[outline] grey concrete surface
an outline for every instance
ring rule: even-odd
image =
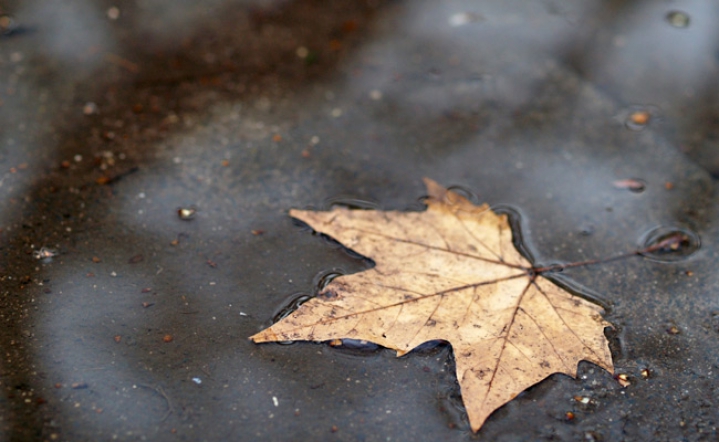
[[[719,293],[715,180],[719,172],[717,149],[718,7],[713,1],[457,1],[181,0],[8,0],[0,10],[0,440],[145,440],[176,441],[262,440],[707,441],[718,439]],[[399,359],[382,348],[345,349],[310,343],[254,345],[247,339],[304,296],[311,296],[323,275],[361,271],[372,264],[295,224],[286,214],[291,207],[325,209],[335,204],[421,211],[423,176],[464,189],[474,198],[515,213],[518,239],[538,264],[601,258],[637,249],[656,228],[691,231],[702,245],[691,253],[624,260],[565,271],[556,279],[604,305],[617,371],[630,377],[625,389],[609,374],[588,363],[580,363],[578,380],[555,374],[494,413],[478,434],[470,432],[456,380],[450,346],[426,347]],[[642,179],[642,193],[616,187],[615,180]],[[635,111],[647,111],[648,124],[626,124]],[[191,220],[178,216],[178,209],[189,210]]]

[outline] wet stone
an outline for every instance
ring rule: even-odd
[[[666,19],[670,25],[676,28],[685,28],[689,27],[691,19],[687,13],[680,11],[671,11],[666,15]]]

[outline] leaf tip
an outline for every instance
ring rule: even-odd
[[[444,199],[448,191],[448,190],[435,181],[429,178],[425,177],[424,176],[423,181],[427,190],[427,193],[430,198],[440,201]]]
[[[247,338],[253,342],[253,343],[257,344],[266,342],[270,342],[279,340],[277,335],[269,329],[265,329]]]
[[[460,211],[464,212],[468,212],[472,214],[479,214],[488,210],[489,208],[487,204],[476,205],[460,194],[444,187],[435,181],[426,177],[423,178],[427,191],[428,199],[427,203],[429,207],[442,208],[454,212]]]

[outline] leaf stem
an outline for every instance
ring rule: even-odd
[[[583,261],[564,264],[557,264],[548,266],[532,268],[532,271],[537,274],[561,271],[565,269],[610,262],[635,256],[640,256],[656,252],[670,252],[677,251],[680,247],[689,243],[689,239],[687,235],[681,232],[677,232],[650,246],[630,252],[604,259],[595,259]]]

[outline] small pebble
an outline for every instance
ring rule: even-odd
[[[300,58],[304,59],[308,57],[309,53],[309,51],[306,47],[302,46],[301,46],[296,49],[296,55]]]
[[[631,121],[635,124],[640,125],[645,125],[649,122],[650,118],[650,113],[646,111],[635,111],[637,112],[633,112],[630,116]]]
[[[670,25],[676,28],[687,28],[689,25],[691,20],[688,14],[684,12],[680,11],[672,11],[667,14],[666,18]]]
[[[192,220],[194,217],[196,213],[196,209],[192,208],[179,208],[177,212],[180,219],[183,220]]]
[[[120,16],[120,9],[115,6],[111,6],[107,11],[107,17],[111,20],[117,20]]]
[[[98,109],[97,105],[93,102],[87,102],[83,107],[83,113],[86,115],[93,115],[98,113]]]

